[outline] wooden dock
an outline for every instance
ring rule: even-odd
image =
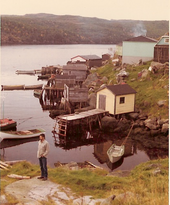
[[[82,128],[86,128],[91,131],[93,125],[98,123],[98,124],[101,129],[101,121],[102,117],[103,117],[109,113],[109,112],[104,110],[98,109],[94,109],[90,110],[78,113],[57,116],[56,121],[55,127],[54,128],[54,132],[60,136],[64,136],[66,141],[66,138],[67,134],[71,134],[71,135],[75,134]]]

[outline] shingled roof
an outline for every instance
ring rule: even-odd
[[[156,42],[158,41],[154,39],[149,37],[143,36],[142,35],[140,36],[134,37],[123,41],[127,41],[138,42]]]
[[[109,89],[113,94],[118,95],[134,94],[137,92],[127,84],[120,84],[116,85],[111,85],[105,86],[98,90],[101,90],[105,88]]]

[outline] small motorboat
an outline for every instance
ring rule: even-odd
[[[121,159],[121,158],[124,154],[125,145],[124,147],[124,145],[118,146],[114,144],[112,144],[112,146],[108,149],[107,154],[109,158],[109,161],[110,159],[111,163],[114,163]]]
[[[1,141],[5,139],[23,139],[37,137],[41,134],[45,134],[45,130],[41,129],[32,129],[32,130],[16,131],[8,131],[0,132],[0,141]]]
[[[12,130],[16,129],[17,123],[16,121],[12,120],[13,119],[3,118],[5,119],[0,119],[0,131],[11,130]]]

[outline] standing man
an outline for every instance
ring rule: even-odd
[[[45,139],[45,134],[40,134],[39,139],[38,145],[37,158],[39,158],[39,162],[41,170],[41,175],[42,176],[38,177],[38,179],[47,180],[48,176],[47,163],[47,156],[49,152],[49,144]]]

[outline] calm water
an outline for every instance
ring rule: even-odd
[[[108,169],[113,169],[112,165],[109,165],[106,152],[114,140],[114,135],[113,137],[113,141],[106,141],[99,143],[90,143],[87,145],[79,145],[78,147],[66,150],[55,145],[52,131],[56,121],[49,117],[49,111],[43,111],[39,102],[38,98],[34,98],[33,91],[19,91],[1,91],[1,117],[11,118],[17,121],[17,130],[23,130],[37,128],[43,128],[46,132],[46,137],[50,145],[50,153],[48,157],[48,164],[54,167],[54,163],[58,161],[65,163],[73,161],[79,162],[88,161]],[[16,75],[15,70],[28,70],[41,69],[41,67],[48,65],[64,65],[73,57],[77,55],[84,55],[95,54],[100,56],[105,53],[109,52],[109,47],[114,49],[115,45],[35,45],[26,45],[22,46],[1,46],[1,85],[10,85],[23,84],[27,85],[44,83],[45,85],[47,81],[37,81],[37,76],[21,75]],[[36,157],[37,147],[37,139],[31,140],[5,140],[1,142],[1,147],[7,147],[1,150],[1,156],[6,160],[27,160],[33,163],[39,163]],[[123,158],[114,168],[115,169],[126,170],[131,169],[139,163],[149,160],[148,155],[141,149],[136,148],[133,155]]]

